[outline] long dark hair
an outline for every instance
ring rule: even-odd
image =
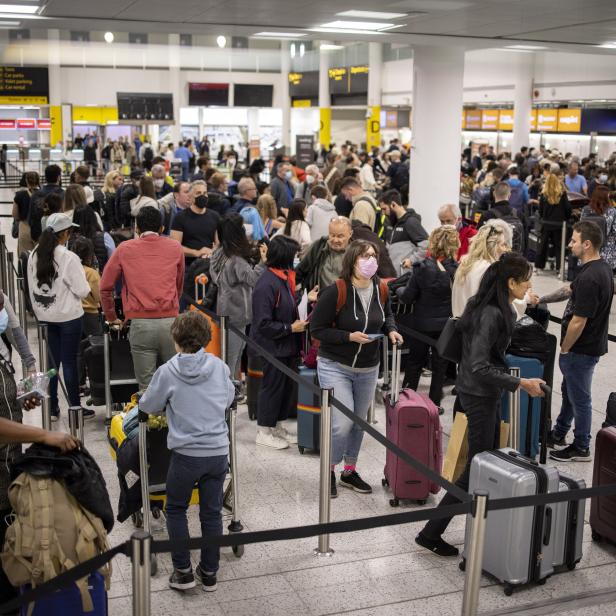
[[[234,213],[230,213],[219,221],[217,230],[219,240],[221,243],[224,254],[229,258],[233,256],[238,256],[248,260],[250,259],[252,252],[251,246],[246,234],[244,227],[244,220],[240,214]]]
[[[73,217],[73,223],[79,225],[79,233],[83,236],[93,241],[94,241],[100,231],[94,210],[88,205],[84,206],[79,206],[75,211]]]
[[[529,280],[532,274],[532,266],[523,255],[513,252],[503,254],[499,261],[494,262],[486,271],[481,281],[477,294],[470,299],[458,324],[462,331],[473,334],[475,326],[481,326],[481,314],[484,308],[489,305],[498,307],[503,315],[507,336],[511,335],[515,321],[509,297],[509,291],[508,282],[510,278],[518,282]]]
[[[41,233],[36,251],[37,256],[36,273],[39,288],[45,284],[50,287],[57,276],[56,264],[54,257],[55,248],[59,245],[59,234],[56,234],[51,228],[47,228]]]
[[[611,206],[610,196],[608,187],[604,185],[597,185],[594,189],[589,205],[590,209],[596,214],[603,216]]]
[[[283,234],[289,236],[291,232],[291,226],[294,221],[304,221],[304,211],[306,207],[306,201],[302,199],[294,199],[289,205],[287,218]]]

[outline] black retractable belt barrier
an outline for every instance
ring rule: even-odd
[[[562,318],[557,317],[550,314],[549,319],[550,321],[557,324],[562,324]],[[616,342],[616,335],[610,334],[608,332],[608,341],[612,342]]]
[[[466,492],[414,458],[380,433],[367,422],[362,419],[336,398],[332,397],[330,403],[376,440],[417,471],[456,497],[462,502],[472,502],[472,497]],[[320,396],[321,391],[319,387],[312,382],[302,377],[281,362],[243,332],[237,328],[233,324],[229,324],[229,328],[235,335],[239,337],[272,365],[290,378],[310,391]],[[189,304],[208,315],[217,322],[220,317],[196,302],[185,293],[183,299]]]

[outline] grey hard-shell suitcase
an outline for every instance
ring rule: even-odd
[[[542,584],[554,572],[553,506],[528,507],[491,511],[487,515],[483,569],[503,583],[505,595],[511,595],[515,586],[536,582]],[[498,450],[481,452],[472,459],[469,488],[470,495],[476,490],[488,491],[490,500],[559,492],[559,474],[556,468],[545,466],[523,456],[513,449],[506,448]],[[469,515],[466,527],[465,545],[469,545],[471,524]],[[460,566],[463,570],[465,566],[464,559]]]
[[[586,500],[582,499],[577,501],[570,501],[553,504],[554,518],[553,522],[554,528],[554,567],[565,567],[570,570],[574,569],[582,557],[583,533],[585,509]],[[575,479],[561,472],[559,490],[560,492],[586,488],[586,482],[581,479]]]

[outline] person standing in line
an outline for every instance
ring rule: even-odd
[[[572,283],[551,294],[535,299],[535,303],[546,303],[569,300],[564,312],[562,322],[559,364],[563,377],[561,389],[562,393],[562,407],[548,440],[548,446],[553,449],[549,457],[558,461],[588,461],[592,460],[590,452],[592,409],[591,389],[594,370],[600,358],[608,352],[608,332],[610,313],[614,291],[612,269],[600,256],[602,233],[598,225],[589,221],[582,221],[575,224],[569,246],[574,256],[580,259],[582,264],[578,274]],[[574,442],[567,445],[566,436],[575,420]]]

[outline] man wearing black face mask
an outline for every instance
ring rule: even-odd
[[[217,213],[207,208],[208,197],[206,183],[200,179],[192,183],[192,193],[193,199],[190,207],[177,213],[172,222],[170,237],[181,243],[185,257],[186,271],[195,258],[207,257],[211,255],[215,239],[217,227],[220,217]]]

